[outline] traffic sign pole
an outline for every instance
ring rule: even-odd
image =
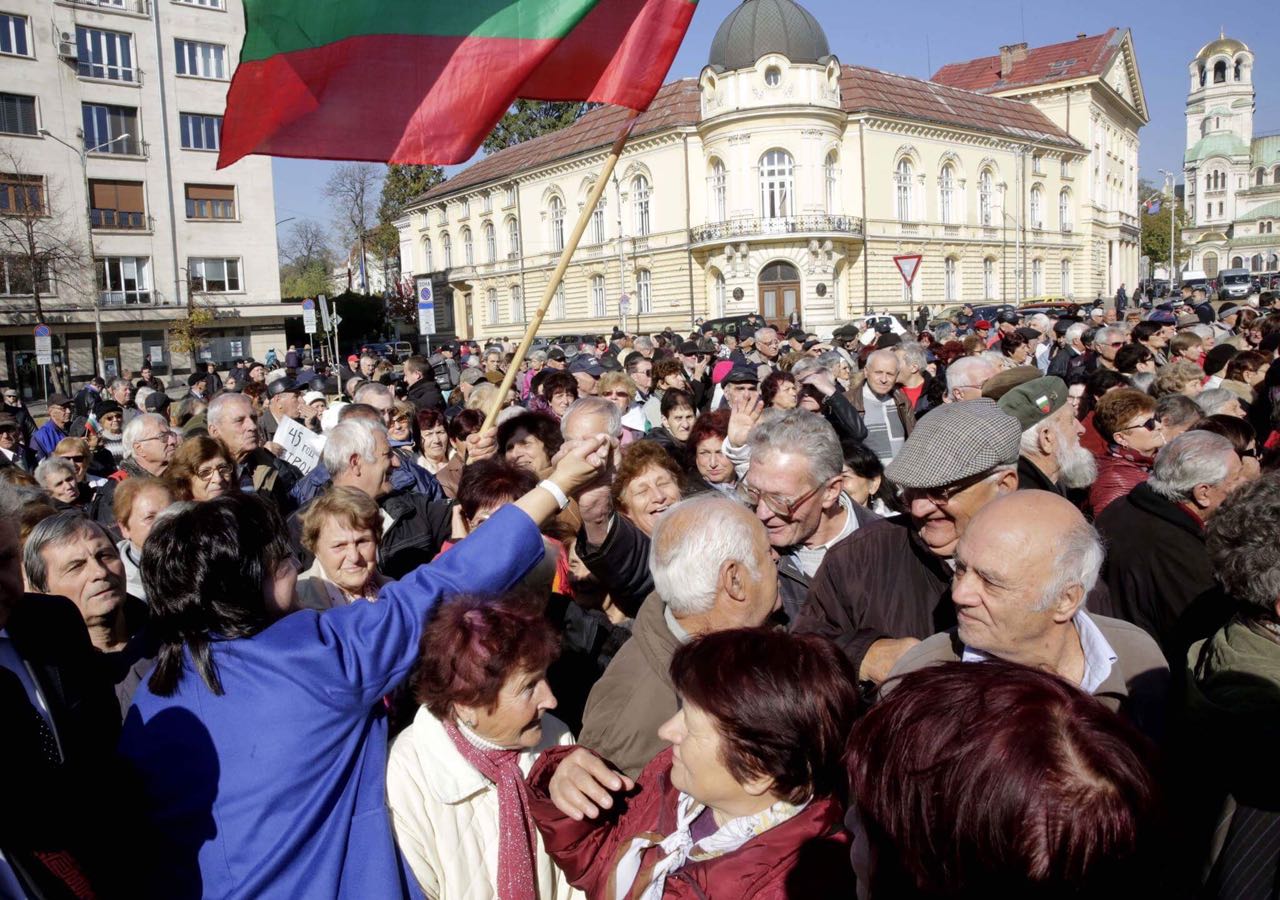
[[[919,270],[922,257],[919,253],[893,256],[893,260],[900,273],[909,292],[909,313],[910,321],[914,321],[915,317],[914,295],[910,289]]]
[[[40,323],[33,330],[37,362],[41,369],[44,396],[47,410],[48,394],[48,368],[52,363],[52,347],[51,330],[46,324]]]

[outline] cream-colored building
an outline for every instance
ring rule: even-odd
[[[1190,84],[1186,110],[1187,137],[1184,164],[1185,197],[1191,224],[1182,234],[1191,254],[1187,267],[1213,277],[1224,268],[1245,268],[1258,273],[1280,271],[1280,145],[1280,134],[1254,135],[1255,92],[1252,77],[1254,55],[1244,43],[1221,34],[1219,38],[1204,45],[1189,65]]]
[[[271,159],[254,155],[218,172],[216,164],[225,97],[245,32],[241,0],[0,0],[0,216],[12,210],[20,193],[35,191],[49,214],[41,225],[75,246],[82,261],[86,242],[91,245],[93,266],[54,267],[42,283],[42,303],[57,353],[76,381],[89,378],[97,368],[95,306],[101,319],[103,367],[107,373],[137,368],[149,356],[161,374],[188,368],[191,360],[170,350],[171,323],[185,314],[189,296],[216,313],[207,344],[208,357],[220,362],[235,356],[264,356],[273,345],[283,355],[285,315],[299,312],[281,305]],[[32,397],[40,395],[32,332],[37,318],[30,284],[6,239],[12,232],[0,229],[0,355],[8,359],[8,377]]]
[[[793,316],[820,333],[869,309],[908,312],[922,302],[934,309],[966,301],[1016,302],[1041,297],[1094,297],[1137,279],[1137,130],[1147,119],[1131,40],[1124,30],[1042,49],[1006,48],[992,68],[984,60],[942,69],[931,82],[840,63],[815,19],[791,0],[746,0],[720,25],[701,76],[667,83],[639,120],[540,330],[545,335],[601,332],[624,321],[631,330],[689,329],[697,320],[757,312],[779,323]],[[517,336],[533,314],[626,112],[601,107],[568,128],[488,156],[416,200],[400,223],[402,272],[434,285],[438,330],[470,337]],[[924,258],[910,294],[905,289],[893,257],[914,254]],[[973,81],[972,90],[944,82]]]

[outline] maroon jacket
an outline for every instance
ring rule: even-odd
[[[799,815],[761,834],[733,852],[702,862],[689,861],[666,878],[663,897],[679,900],[737,900],[743,898],[778,900],[800,897],[853,897],[855,893],[848,834],[842,828],[843,804],[831,798],[811,801]],[[646,851],[639,874],[628,897],[614,897],[613,879],[616,864],[632,838],[648,833],[664,837],[674,832],[678,791],[671,783],[672,749],[667,749],[653,759],[639,776],[636,789],[596,820],[575,821],[560,812],[549,798],[549,782],[561,760],[578,747],[555,747],[543,753],[528,776],[531,809],[549,854],[574,886],[584,891],[590,900],[632,900],[648,883],[648,874],[661,858],[658,847]]]
[[[1155,459],[1130,449],[1122,448],[1112,445],[1106,455],[1097,456],[1097,476],[1089,491],[1089,504],[1092,514],[1096,518],[1112,502],[1126,495],[1135,487],[1148,479]]]

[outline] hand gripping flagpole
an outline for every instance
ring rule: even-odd
[[[600,198],[607,186],[612,173],[639,114],[638,110],[630,110],[621,130],[610,150],[609,154],[563,250],[558,263],[545,289],[540,303],[508,367],[493,403],[488,410],[481,431],[487,431],[494,427],[499,412],[508,393],[511,389],[520,367],[548,310],[552,300]]]

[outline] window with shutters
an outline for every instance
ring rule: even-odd
[[[142,156],[142,143],[140,138],[137,108],[82,103],[82,120],[85,151],[113,155]]]
[[[142,182],[92,179],[90,183],[91,208],[90,213],[91,227],[95,229],[116,229],[145,230],[148,225],[146,213],[144,186]]]
[[[33,55],[29,38],[29,21],[27,17],[10,13],[0,13],[0,55],[9,55],[29,57]]]
[[[34,175],[2,173],[0,177],[0,215],[47,214],[45,191],[43,176]]]
[[[107,305],[124,305],[147,304],[152,302],[149,258],[133,257],[107,257],[97,259],[98,284],[101,302]]]
[[[35,97],[8,93],[0,93],[0,133],[35,136],[38,132]]]
[[[133,83],[139,79],[133,56],[131,34],[100,29],[77,26],[76,31],[77,57],[77,73],[82,77]]]
[[[181,145],[183,149],[215,151],[220,150],[220,135],[222,124],[222,116],[191,113],[180,113],[180,125]]]
[[[223,80],[227,79],[226,50],[225,45],[175,38],[176,71],[178,75],[208,79]]]
[[[194,220],[236,220],[235,186],[231,185],[214,185],[186,184],[185,188],[186,218]]]
[[[191,291],[195,293],[228,293],[242,291],[239,260],[234,258],[190,258],[188,262],[188,271]]]

